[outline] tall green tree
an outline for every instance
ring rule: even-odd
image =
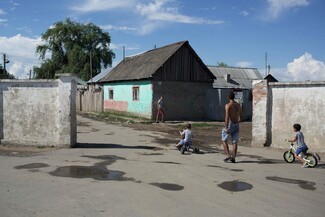
[[[217,65],[219,67],[228,67],[228,65],[226,63],[222,62],[218,62]]]
[[[88,80],[101,72],[101,69],[112,65],[112,61],[115,55],[110,48],[111,39],[108,32],[103,32],[101,28],[91,23],[83,24],[66,19],[64,22],[58,22],[56,23],[44,33],[42,34],[42,38],[45,43],[37,46],[36,52],[43,61],[40,67],[34,67],[35,77],[38,78],[54,78],[56,73],[74,73],[84,80]]]

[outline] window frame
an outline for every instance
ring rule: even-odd
[[[108,100],[114,100],[114,89],[111,87],[109,87],[108,90]]]
[[[134,102],[139,101],[140,101],[140,86],[133,86],[132,89],[132,101],[136,101]]]

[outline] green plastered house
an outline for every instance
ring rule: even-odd
[[[190,45],[188,41],[183,41],[175,43],[132,56],[127,57],[111,70],[111,72],[99,81],[102,85],[104,90],[104,110],[113,110],[130,112],[147,118],[154,119],[157,113],[157,102],[161,95],[164,99],[164,104],[166,111],[165,120],[203,120],[207,119],[206,106],[206,91],[213,88],[213,84],[215,77],[203,62]]]

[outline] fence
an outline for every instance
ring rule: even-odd
[[[91,87],[87,90],[78,90],[77,94],[76,101],[77,106],[76,107],[78,111],[91,112],[102,112],[103,110],[103,94],[104,94],[102,89],[97,89],[93,88],[90,86]]]

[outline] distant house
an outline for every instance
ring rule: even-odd
[[[209,100],[208,111],[210,119],[221,121],[224,121],[225,110],[224,108],[225,104],[229,102],[228,95],[231,90],[235,92],[236,101],[241,104],[243,115],[243,120],[251,120],[252,116],[252,80],[259,80],[263,79],[260,74],[256,68],[227,67],[208,66],[211,72],[215,75],[216,79],[213,84],[213,90],[208,93]]]
[[[161,95],[164,97],[164,105],[166,109],[166,120],[188,120],[207,119],[206,104],[206,90],[211,90],[215,77],[203,62],[190,45],[188,41],[184,41],[172,44],[144,52],[140,54],[128,57],[123,60],[106,76],[99,81],[104,86],[104,110],[114,110],[125,111],[137,114],[144,117],[154,119],[157,113],[157,102]]]

